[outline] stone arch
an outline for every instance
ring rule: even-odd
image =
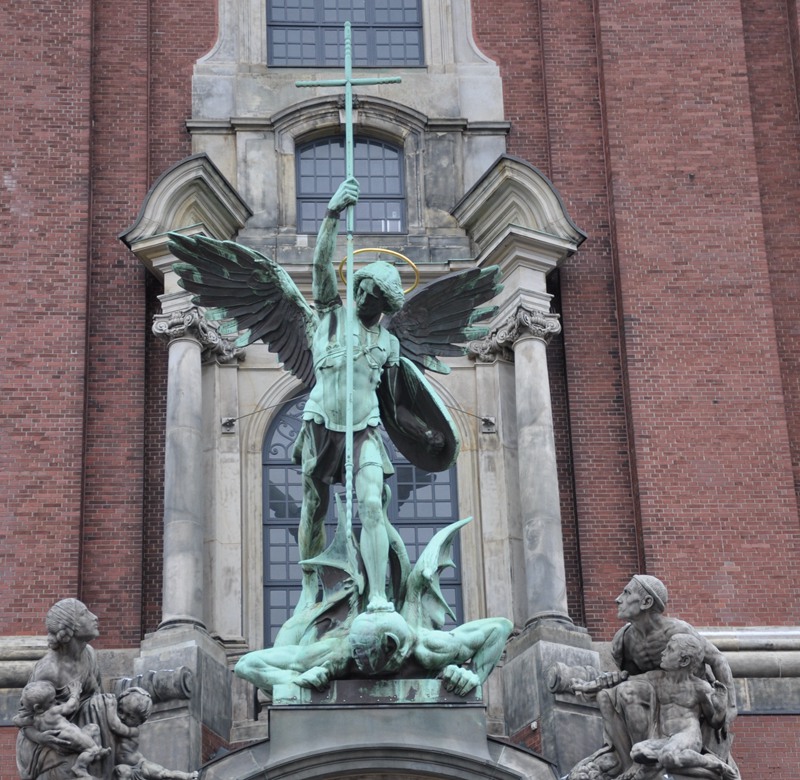
[[[282,371],[268,385],[249,417],[242,434],[242,488],[243,504],[242,508],[243,568],[243,627],[245,638],[256,639],[259,646],[263,635],[263,620],[261,579],[263,575],[262,528],[262,449],[265,435],[285,402],[289,400],[302,388],[302,384],[288,372]]]
[[[429,740],[416,738],[407,730],[403,737],[403,744],[372,742],[362,734],[353,732],[347,741],[353,744],[334,745],[321,734],[326,749],[308,750],[308,742],[304,741],[305,750],[293,752],[290,745],[287,757],[282,738],[265,741],[228,755],[206,766],[203,774],[204,780],[298,780],[335,780],[339,778],[357,778],[361,780],[446,780],[552,780],[554,773],[552,765],[535,754],[497,742],[473,731],[471,722],[464,731],[475,739],[455,738],[436,729],[431,731]],[[454,721],[480,722],[479,711],[471,707],[471,711],[448,710],[458,714]],[[436,721],[440,711],[414,708],[413,714],[416,719]],[[354,718],[363,717],[362,710],[351,713]],[[311,712],[308,721],[321,714]],[[370,717],[378,715],[373,711]]]

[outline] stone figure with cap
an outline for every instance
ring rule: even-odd
[[[712,719],[697,705],[702,735],[702,754],[718,756],[719,762],[708,759],[713,770],[701,765],[705,760],[690,768],[691,776],[732,778],[738,776],[730,751],[730,725],[736,715],[735,694],[730,666],[722,653],[685,621],[664,614],[668,603],[667,589],[662,581],[652,575],[634,575],[616,599],[619,617],[627,622],[616,634],[612,642],[612,656],[619,669],[602,674],[592,681],[572,680],[572,691],[596,699],[603,721],[606,744],[592,755],[578,763],[566,777],[571,780],[639,780],[649,776],[635,755],[647,763],[651,771],[667,769],[649,753],[633,750],[656,737],[668,738],[660,721],[659,686],[654,684],[653,674],[659,675],[672,638],[678,635],[689,636],[695,647],[687,669],[698,682],[703,680],[712,685],[717,699],[723,698],[725,707]]]

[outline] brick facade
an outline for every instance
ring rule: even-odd
[[[472,0],[475,41],[502,71],[510,152],[536,165],[555,183],[571,216],[590,238],[551,281],[564,332],[549,348],[571,615],[601,641],[618,628],[612,598],[635,570],[662,576],[670,586],[672,612],[698,625],[796,625],[800,544],[796,485],[800,484],[800,277],[795,266],[800,237],[799,29],[796,3],[773,0],[646,3],[628,0]],[[12,3],[0,12],[4,40],[0,148],[2,230],[6,244],[0,302],[5,313],[1,467],[0,539],[2,560],[0,636],[40,634],[44,612],[58,597],[79,596],[101,617],[100,648],[133,648],[160,620],[161,531],[166,350],[149,332],[159,286],[116,238],[134,220],[148,188],[163,170],[192,152],[184,122],[191,116],[191,66],[215,43],[216,0],[163,0]],[[800,766],[797,716],[740,719],[735,752],[745,777],[793,778],[785,766]],[[0,779],[13,778],[13,729],[0,729]],[[775,760],[764,772],[765,745]]]

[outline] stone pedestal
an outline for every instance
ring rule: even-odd
[[[597,708],[569,693],[555,693],[550,689],[551,669],[556,663],[572,667],[593,667],[600,670],[599,654],[591,648],[591,640],[587,632],[570,624],[558,625],[552,620],[530,628],[509,643],[503,672],[504,698],[507,722],[512,741],[530,747],[555,764],[561,777],[580,760],[590,754],[602,744],[602,723]]]
[[[153,714],[142,729],[140,743],[141,752],[149,759],[169,768],[197,769],[202,752],[204,730],[226,740],[231,728],[231,676],[223,649],[200,627],[193,625],[178,625],[157,631],[142,642],[140,655],[135,664],[134,674],[146,674],[149,670],[186,669],[191,673],[189,699],[176,699],[155,705]]]
[[[496,780],[555,780],[555,767],[537,757],[487,737],[484,706],[479,693],[463,699],[443,692],[439,680],[368,681],[335,681],[326,692],[316,693],[292,685],[276,686],[275,700],[307,703],[274,705],[268,709],[270,738],[212,762],[204,769],[203,780],[250,780],[270,778],[317,778],[330,777],[387,778],[455,778],[467,780],[490,777]]]

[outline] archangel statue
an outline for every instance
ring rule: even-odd
[[[420,619],[420,604],[429,602],[425,587],[408,587],[415,580],[403,542],[386,513],[390,492],[385,480],[394,472],[378,426],[382,425],[399,451],[414,465],[429,472],[444,471],[454,464],[459,452],[459,434],[445,406],[422,372],[450,372],[440,357],[466,354],[464,343],[485,336],[489,329],[480,323],[492,317],[497,307],[484,305],[500,291],[498,268],[474,269],[447,275],[406,296],[396,266],[380,259],[356,270],[353,280],[355,318],[349,319],[337,286],[334,258],[341,211],[358,202],[359,186],[353,177],[346,179],[331,198],[317,237],[312,272],[313,306],[307,302],[285,269],[265,255],[233,242],[171,234],[171,251],[182,261],[173,265],[182,285],[206,311],[207,318],[220,322],[220,333],[236,338],[237,347],[263,340],[284,366],[310,390],[293,456],[302,469],[303,495],[298,541],[303,590],[294,617],[282,628],[275,645],[295,648],[321,642],[336,645],[336,661],[325,648],[292,653],[300,677],[314,687],[355,667],[369,675],[376,673],[373,663],[355,653],[356,637],[372,632],[380,646],[390,634],[404,647],[402,662],[422,659],[437,670],[472,659],[484,680],[502,651],[511,624],[484,626],[478,638],[447,639],[454,649],[435,660],[426,654],[424,634],[442,626],[445,613],[434,596],[431,616]],[[345,482],[345,455],[348,420],[352,420],[352,462],[361,534],[357,542],[341,517],[337,539],[327,550],[323,523],[329,504],[330,485]],[[257,685],[269,686],[286,671],[285,652],[259,665]],[[442,561],[454,532],[422,558],[437,560],[423,578],[435,594]],[[490,665],[475,659],[505,631]],[[329,613],[342,600],[333,593],[348,593],[348,606],[335,621]],[[315,652],[325,657],[329,674],[308,674],[317,665]],[[347,371],[352,371],[352,397],[345,392]],[[453,688],[475,687],[458,680]]]

